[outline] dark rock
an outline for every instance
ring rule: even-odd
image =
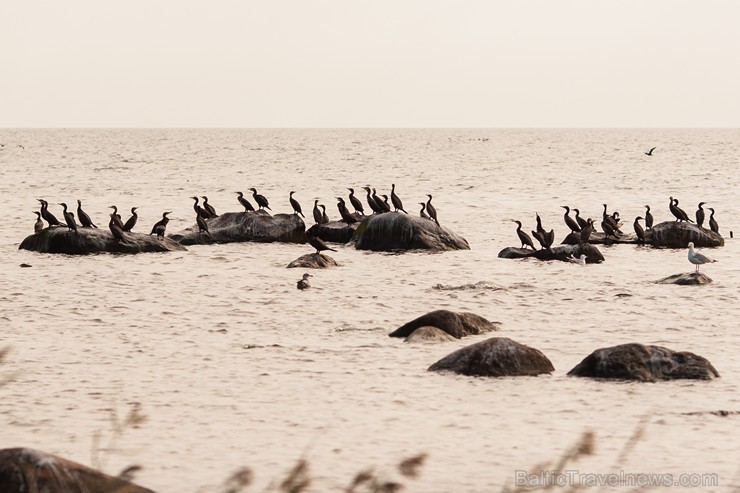
[[[714,232],[709,229],[701,228],[694,224],[685,222],[668,221],[655,225],[650,229],[645,231],[645,237],[646,243],[659,247],[680,248],[687,248],[689,242],[693,242],[695,247],[718,247],[724,245],[724,240],[720,234]]]
[[[71,493],[154,493],[152,490],[138,486],[123,479],[107,475],[99,471],[53,455],[27,448],[9,448],[0,450],[0,491],[9,493],[32,492]]]
[[[669,276],[654,282],[660,284],[694,285],[704,285],[713,282],[711,278],[700,272],[692,272],[688,273],[682,273]]]
[[[302,256],[288,264],[287,268],[294,268],[298,267],[305,268],[315,268],[315,269],[339,266],[340,264],[330,257],[319,253],[314,253],[308,254]]]
[[[228,212],[207,220],[209,233],[200,233],[199,228],[195,225],[183,231],[169,235],[174,240],[185,245],[240,242],[275,242],[306,243],[305,224],[297,214],[279,214],[271,215],[264,210],[259,210],[252,212]]]
[[[607,241],[606,236],[603,232],[595,231],[590,235],[588,243],[593,244],[609,245],[616,244],[638,244],[637,236],[633,233],[623,233],[616,238],[610,235]],[[580,233],[576,232],[570,232],[563,240],[560,244],[576,245],[581,242]]]
[[[488,376],[492,377],[513,376],[533,376],[554,371],[554,367],[548,358],[540,351],[507,338],[495,337],[457,350],[438,361],[429,367],[427,371],[449,371],[468,376]]]
[[[473,313],[465,312],[458,313],[446,310],[436,310],[421,316],[405,324],[388,335],[391,337],[407,337],[420,327],[429,326],[436,327],[450,335],[458,339],[470,335],[474,335],[499,329],[499,324],[491,322]]]
[[[45,253],[80,254],[88,254],[105,252],[116,253],[133,253],[179,251],[187,251],[185,247],[168,238],[159,239],[154,235],[148,235],[140,233],[124,233],[126,242],[116,242],[108,228],[102,228],[96,229],[79,227],[76,233],[65,227],[50,227],[43,230],[24,239],[18,248]]]
[[[312,235],[322,239],[324,241],[338,243],[348,243],[351,239],[360,223],[355,223],[351,225],[347,225],[347,223],[342,221],[334,221],[324,224],[316,224],[310,227],[306,233],[307,236]]]
[[[453,250],[470,249],[468,242],[463,238],[444,226],[439,226],[433,221],[416,216],[396,212],[373,215],[364,220],[358,227],[352,241],[358,250],[391,251],[421,249],[442,251]]]
[[[586,263],[599,263],[605,260],[598,248],[590,244],[560,245],[547,250],[543,249],[534,251],[530,249],[526,249],[515,247],[508,247],[499,252],[498,257],[516,259],[533,257],[542,260],[553,260],[568,261],[571,256],[576,259],[580,258],[581,253],[586,255]]]
[[[664,347],[631,343],[612,347],[599,349],[589,355],[568,373],[568,375],[596,378],[647,381],[678,379],[709,379],[720,376],[715,368],[704,358],[689,352],[676,352]]]
[[[422,326],[413,331],[410,335],[405,338],[404,342],[411,343],[434,343],[454,341],[456,339],[452,336],[438,327],[428,326]]]

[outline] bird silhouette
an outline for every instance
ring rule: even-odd
[[[649,151],[644,153],[644,154],[648,156],[652,156],[653,155],[653,151],[657,148],[656,147],[652,147]]]

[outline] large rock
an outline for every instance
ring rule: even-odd
[[[392,251],[417,249],[438,250],[436,251],[470,249],[468,242],[463,238],[444,226],[439,226],[433,221],[423,218],[402,213],[393,212],[373,215],[364,220],[357,229],[352,241],[357,249],[379,251]]]
[[[667,348],[658,346],[631,343],[596,350],[588,356],[569,372],[567,375],[596,378],[647,381],[678,379],[709,379],[720,376],[717,371],[707,359],[689,352],[676,352]]]
[[[711,229],[700,228],[695,224],[686,222],[668,221],[655,225],[650,229],[645,232],[645,242],[657,247],[682,248],[687,248],[689,242],[693,242],[695,247],[718,247],[724,245],[724,240],[721,235],[710,230]]]
[[[343,221],[333,221],[325,224],[315,224],[309,228],[305,235],[309,236],[312,235],[317,237],[326,242],[343,243],[348,243],[352,238],[360,222],[354,223],[350,225]],[[359,221],[363,220],[361,217]]]
[[[548,358],[540,351],[507,338],[495,337],[457,350],[438,361],[429,367],[427,371],[449,371],[468,376],[487,376],[491,377],[514,376],[533,376],[554,371],[554,367]]]
[[[271,215],[262,209],[254,212],[226,212],[217,217],[206,220],[210,233],[201,233],[196,225],[169,236],[174,240],[185,245],[240,242],[275,242],[306,243],[305,224],[297,214],[279,214]]]
[[[105,252],[116,253],[134,253],[153,252],[186,251],[185,247],[170,239],[166,238],[159,239],[154,235],[148,235],[140,233],[124,233],[126,241],[116,242],[110,231],[107,227],[98,229],[78,227],[77,232],[72,231],[65,227],[50,227],[25,238],[18,248],[45,253],[78,254],[89,254]]]
[[[456,339],[452,336],[438,327],[428,326],[423,326],[414,330],[410,335],[405,338],[404,342],[411,343],[434,343],[454,341]]]
[[[599,263],[605,260],[598,248],[590,244],[579,244],[572,245],[568,244],[554,247],[548,250],[542,249],[534,251],[530,249],[525,249],[517,247],[508,247],[499,252],[498,257],[503,258],[519,259],[532,257],[541,260],[551,260],[570,261],[571,258],[579,259],[582,254],[586,254],[586,263]]]
[[[601,232],[595,231],[590,235],[588,243],[591,244],[607,245],[618,244],[638,244],[637,236],[633,233],[626,232],[620,235],[616,238],[610,235],[607,240],[605,233]],[[561,244],[575,245],[581,243],[580,233],[576,232],[570,232],[563,240]]]
[[[711,278],[700,272],[691,272],[689,273],[685,273],[675,274],[659,280],[655,283],[662,284],[691,285],[704,285],[713,282]]]
[[[405,324],[388,335],[391,337],[407,337],[420,327],[429,326],[438,328],[450,335],[458,339],[470,335],[474,335],[497,330],[499,329],[499,324],[491,322],[473,313],[465,312],[458,313],[447,310],[436,310],[421,316]]]
[[[0,450],[0,492],[7,493],[44,493],[154,493],[152,490],[138,486],[123,479],[107,475],[99,471],[53,455],[27,448],[10,448]]]
[[[293,261],[288,264],[287,268],[312,268],[316,269],[339,266],[340,264],[330,257],[319,253],[313,253],[304,255]]]

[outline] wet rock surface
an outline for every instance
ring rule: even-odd
[[[356,248],[362,250],[385,251],[394,251],[419,249],[440,251],[470,249],[468,242],[463,238],[444,226],[439,226],[433,221],[423,218],[402,213],[391,212],[370,216],[359,225],[352,240]]]
[[[721,235],[705,228],[699,228],[696,224],[685,222],[667,221],[655,225],[650,229],[645,230],[645,244],[657,247],[680,248],[686,248],[689,242],[693,242],[696,247],[718,247],[724,245],[724,240]],[[615,239],[612,235],[607,240],[603,232],[593,232],[589,240],[589,244],[639,244],[635,234],[626,232]],[[580,244],[580,233],[571,233],[561,243],[566,244]]]
[[[158,238],[154,235],[148,235],[141,233],[124,233],[125,241],[117,242],[108,228],[85,228],[79,227],[76,232],[72,231],[65,227],[50,227],[25,238],[18,248],[45,253],[56,253],[78,255],[100,253],[135,253],[181,251],[187,250],[184,246],[168,238]]]
[[[694,285],[705,285],[713,282],[711,278],[700,272],[692,272],[688,273],[683,273],[675,274],[654,282],[658,284]]]
[[[275,242],[306,243],[305,224],[297,214],[279,214],[271,215],[263,210],[251,212],[227,212],[207,220],[208,232],[200,232],[197,225],[168,236],[182,245],[241,242]]]
[[[363,216],[353,214],[353,217],[357,216],[359,222],[349,225],[345,222],[341,221],[334,221],[324,224],[315,224],[309,228],[306,234],[316,236],[327,242],[340,243],[348,243],[352,238],[357,228],[364,219]]]
[[[420,327],[429,326],[437,328],[457,339],[470,335],[474,335],[497,330],[501,326],[497,323],[491,322],[482,317],[470,312],[462,312],[458,313],[447,310],[436,310],[421,316],[403,325],[388,335],[391,337],[407,337]]]
[[[410,335],[405,338],[404,342],[413,343],[434,343],[447,342],[456,340],[457,339],[450,335],[448,333],[437,327],[429,326],[422,326],[413,331]]]
[[[317,269],[340,266],[340,264],[330,257],[319,253],[313,253],[304,255],[289,263],[287,268],[298,268],[296,267]]]
[[[498,257],[501,258],[518,259],[525,258],[536,258],[540,260],[556,260],[570,262],[572,258],[578,259],[583,254],[587,256],[585,260],[587,264],[603,262],[605,259],[596,246],[589,244],[562,245],[554,247],[548,250],[543,249],[537,250],[525,249],[517,247],[509,247],[505,248],[499,252]]]

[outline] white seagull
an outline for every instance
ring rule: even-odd
[[[693,242],[688,242],[688,259],[691,263],[696,265],[696,272],[699,272],[699,266],[702,264],[716,262],[716,260],[710,258],[702,254],[695,251]]]
[[[578,259],[574,258],[573,254],[572,254],[566,259],[570,262],[575,263],[581,265],[586,265],[586,261],[587,257],[585,254],[581,254],[579,258]]]

